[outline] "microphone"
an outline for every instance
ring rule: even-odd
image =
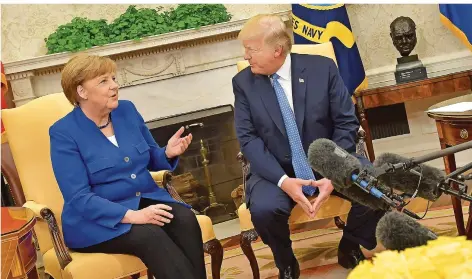
[[[373,170],[373,166],[367,166],[363,168],[359,160],[348,152],[338,146],[332,140],[322,138],[316,140],[309,146],[308,153],[308,161],[313,169],[325,178],[330,179],[336,191],[350,199],[356,202],[366,206],[374,210],[387,210],[391,207],[398,207],[395,203],[382,192],[391,192],[391,189],[381,185],[379,186],[380,190],[373,186],[367,181],[361,179],[359,185],[354,182],[359,179],[360,170],[363,169],[367,171]]]
[[[436,201],[442,194],[438,187],[438,183],[445,178],[445,173],[439,169],[423,164],[419,164],[418,167],[411,170],[400,169],[396,169],[392,172],[381,173],[377,178],[380,182],[390,187],[401,191],[411,196],[417,191],[417,196],[430,201]],[[401,163],[406,163],[411,160],[396,154],[389,153],[385,153],[377,157],[373,164],[375,168],[381,168],[389,165],[395,165]]]
[[[338,146],[332,140],[322,138],[316,140],[309,146],[308,153],[308,160],[313,169],[324,177],[325,177],[331,180],[333,184],[337,184],[341,188],[348,188],[352,186],[352,175],[358,175],[362,166],[360,161],[343,149]]]
[[[401,190],[410,195],[414,195],[415,192],[418,191],[417,195],[430,201],[434,201],[444,193],[467,201],[472,202],[472,196],[467,194],[468,188],[465,179],[469,177],[461,176],[460,174],[472,168],[472,163],[469,163],[465,166],[447,175],[442,171],[433,167],[418,163],[430,158],[435,157],[438,152],[433,152],[432,155],[425,155],[416,159],[408,159],[396,154],[386,153],[379,156],[374,163],[376,174],[375,176],[378,180],[395,189]],[[453,188],[450,182],[455,182],[458,188]],[[460,144],[461,150],[468,146]],[[458,150],[452,149],[447,153]],[[442,150],[442,154],[449,148]]]
[[[389,211],[379,221],[376,228],[376,237],[383,246],[389,250],[402,250],[409,248],[425,245],[430,240],[437,239],[437,235],[411,218],[404,215],[396,211]]]

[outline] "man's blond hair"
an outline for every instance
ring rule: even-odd
[[[256,39],[263,35],[264,43],[272,45],[281,45],[286,55],[290,53],[292,45],[292,41],[286,25],[282,19],[282,18],[276,15],[266,14],[261,14],[253,17],[246,22],[238,35],[238,39],[242,41],[245,40]]]

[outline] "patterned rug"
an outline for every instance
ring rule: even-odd
[[[308,230],[292,233],[291,238],[293,242],[293,247],[296,257],[300,263],[301,273],[300,279],[345,279],[351,270],[346,270],[337,264],[337,247],[343,232],[329,223],[325,225],[326,229]],[[251,269],[247,260],[239,246],[239,235],[228,239],[220,240],[225,249],[221,273],[221,279],[249,279],[253,278]],[[419,222],[423,224],[439,235],[456,236],[457,232],[453,209],[449,206],[447,208],[431,210],[424,219]],[[261,279],[276,279],[278,275],[278,271],[275,265],[270,249],[259,240],[252,244],[259,266]],[[369,258],[376,253],[385,250],[380,246],[372,251],[363,249],[364,254]],[[205,259],[208,278],[212,278],[211,273],[210,257],[207,255]],[[39,269],[41,279],[49,278],[44,275],[43,268]],[[139,279],[148,279],[144,271]],[[463,212],[468,212],[468,207],[463,207]],[[469,214],[464,214],[464,219],[467,220]],[[421,217],[423,213],[418,213]]]
[[[300,278],[304,279],[313,278],[335,279],[342,278],[346,278],[349,272],[337,265],[337,251],[338,243],[342,235],[342,231],[336,228],[318,229],[320,230],[305,231],[291,234],[291,238],[293,242],[293,247],[296,257],[299,261],[302,274]],[[252,278],[252,273],[248,262],[241,249],[238,246],[225,249],[221,275],[221,279],[235,279]],[[457,235],[457,231],[453,212],[452,208],[428,211],[427,217],[419,222],[438,234],[452,236]],[[261,278],[268,278],[275,279],[278,275],[278,271],[275,265],[272,254],[269,248],[260,241],[253,243],[253,247],[259,266]],[[366,257],[370,257],[375,253],[385,249],[380,245],[372,251],[363,250]],[[210,260],[208,256],[206,258],[208,278],[212,278],[211,272]],[[464,212],[468,212],[468,208],[464,207]],[[224,242],[230,240],[223,240],[223,246],[227,246]],[[465,221],[468,216],[464,215]]]

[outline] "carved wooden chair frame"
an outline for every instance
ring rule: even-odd
[[[16,167],[9,147],[8,142],[2,143],[1,170],[7,182],[9,191],[14,201],[16,206],[22,206],[26,201]],[[63,237],[53,212],[47,207],[40,209],[40,218],[37,216],[41,221],[45,221],[48,225],[49,232],[52,240],[54,249],[60,265],[63,270],[72,260],[71,256],[64,242]],[[203,244],[203,251],[211,256],[211,260],[212,278],[219,279],[223,257],[223,249],[221,243],[215,238]],[[178,201],[185,203],[171,183],[172,175],[171,171],[160,171],[159,173],[162,180],[159,186],[167,190],[172,197]],[[136,279],[140,277],[140,274],[132,274],[131,278]],[[154,279],[153,275],[148,272],[148,279]],[[38,243],[34,234],[35,243]],[[198,213],[192,209],[195,214]]]

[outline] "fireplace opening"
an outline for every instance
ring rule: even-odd
[[[234,111],[232,105],[225,105],[197,111],[150,120],[146,123],[153,137],[160,146],[165,146],[169,138],[182,126],[186,127],[193,136],[192,142],[185,153],[180,156],[178,165],[173,174],[172,184],[185,202],[201,213],[209,216],[214,224],[237,218],[235,204],[231,196],[231,192],[242,184],[242,176],[241,165],[237,160],[237,156],[240,147],[236,137],[234,122]]]

